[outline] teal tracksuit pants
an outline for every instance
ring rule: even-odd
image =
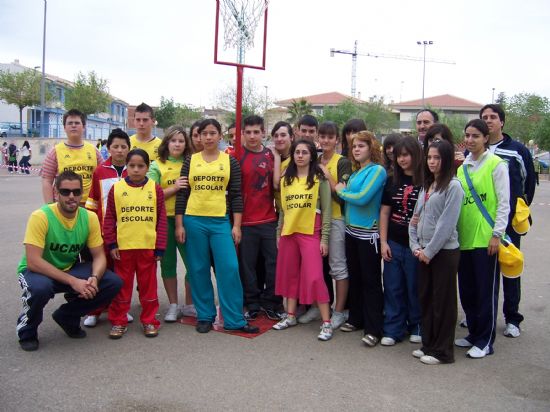
[[[246,325],[246,321],[243,315],[243,292],[239,272],[237,256],[231,233],[231,227],[228,217],[209,217],[185,215],[183,221],[186,234],[185,247],[186,251],[189,279],[193,300],[197,313],[197,320],[213,322],[216,316],[216,309],[210,269],[211,268],[210,251],[212,251],[216,272],[217,291],[220,305],[224,320],[224,328],[229,329],[238,329]]]

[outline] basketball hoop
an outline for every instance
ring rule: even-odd
[[[236,109],[236,150],[237,158],[240,158],[242,150],[240,142],[241,138],[242,96],[243,71],[245,67],[256,69],[265,70],[266,53],[268,5],[269,0],[216,0],[216,14],[214,64],[237,66]]]

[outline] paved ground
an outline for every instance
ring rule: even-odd
[[[502,337],[503,321],[499,319],[495,355],[481,360],[466,359],[463,350],[457,350],[455,364],[442,366],[425,366],[411,356],[411,351],[419,346],[405,342],[392,347],[367,348],[360,342],[361,334],[336,332],[331,342],[317,342],[318,325],[299,326],[286,331],[271,331],[253,340],[217,333],[198,335],[192,327],[176,324],[164,325],[157,339],[145,339],[137,324],[132,325],[127,335],[119,341],[108,340],[108,324],[104,320],[81,341],[69,340],[51,318],[51,312],[63,301],[60,295],[46,307],[44,321],[39,331],[40,351],[27,354],[19,349],[15,334],[15,323],[20,307],[20,289],[17,283],[15,269],[22,250],[21,243],[28,214],[40,205],[40,182],[38,177],[7,176],[5,170],[0,170],[0,227],[4,245],[0,250],[0,262],[4,269],[0,278],[0,411],[115,411],[284,410],[349,410],[518,411],[550,411],[550,311],[549,244],[550,216],[550,182],[541,182],[533,209],[535,224],[524,244],[527,263],[524,277],[522,310],[526,317],[519,340]],[[159,289],[162,311],[167,304],[163,291]],[[139,309],[133,305],[131,313],[137,314]],[[458,328],[457,335],[462,336],[464,331]]]

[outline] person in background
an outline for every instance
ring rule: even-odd
[[[394,156],[393,153],[394,147],[399,140],[404,136],[398,133],[392,133],[385,137],[383,141],[383,152],[384,166],[388,175],[389,176],[393,175]]]
[[[25,140],[19,151],[21,155],[21,158],[19,164],[21,174],[25,173],[25,174],[29,175],[30,173],[30,169],[31,165],[30,162],[29,162],[32,156],[32,150],[31,150],[29,142]]]
[[[138,148],[145,150],[148,154],[149,158],[152,162],[158,158],[158,148],[161,142],[161,139],[153,135],[153,130],[156,124],[154,112],[153,108],[145,103],[142,103],[136,107],[134,114],[134,121],[136,128],[136,134],[130,136],[131,150]]]
[[[353,158],[351,152],[351,145],[352,135],[359,132],[368,129],[363,119],[349,119],[342,128],[341,141],[342,148],[341,152],[342,156],[347,157],[353,164]]]
[[[419,142],[423,147],[426,146],[425,141],[425,137],[428,130],[431,126],[439,121],[439,116],[435,111],[428,109],[422,109],[417,113],[416,118],[416,123],[417,137]]]

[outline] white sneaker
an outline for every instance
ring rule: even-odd
[[[194,304],[189,304],[191,305],[183,305],[182,308],[182,312],[183,316],[192,317],[197,317],[197,313]]]
[[[461,347],[468,348],[473,346],[473,344],[466,339],[464,338],[457,338],[459,339],[455,339],[454,344],[459,347]]]
[[[327,341],[331,339],[333,335],[333,328],[331,322],[324,322],[321,327],[321,331],[319,335],[318,334],[318,339],[322,341]]]
[[[178,305],[174,303],[175,304],[170,304],[168,310],[165,315],[164,320],[164,321],[169,323],[176,322],[178,318],[178,314],[179,310]]]
[[[519,327],[515,326],[514,324],[508,323],[503,333],[505,337],[515,338],[519,337],[521,333]]]
[[[340,312],[334,311],[331,318],[331,324],[333,329],[337,329],[342,325],[344,324],[346,320],[346,316],[344,312]]]
[[[297,326],[297,321],[295,316],[288,316],[283,319],[274,325],[273,324],[273,329],[278,330],[283,330],[293,326]]]
[[[466,318],[464,318],[460,321],[459,326],[463,328],[467,328],[467,322]]]
[[[312,322],[312,321],[321,320],[321,316],[320,311],[317,307],[313,306],[308,310],[308,311],[298,318],[298,322],[302,324],[306,324]]]
[[[421,349],[417,349],[412,352],[412,356],[419,359],[426,355],[424,353]]]
[[[474,359],[478,359],[483,358],[491,353],[490,352],[488,345],[483,349],[481,349],[476,346],[472,346],[467,352],[467,356]]]
[[[133,316],[129,313],[127,313],[127,319],[128,323],[132,323],[134,320]]]
[[[98,317],[99,316],[89,315],[84,319],[83,324],[85,326],[91,328],[96,326],[97,325]]]
[[[437,365],[441,363],[441,361],[434,357],[429,355],[425,355],[420,358],[420,360],[421,362],[428,365]]]
[[[412,343],[422,343],[422,337],[419,335],[411,334],[409,338],[409,341]]]
[[[380,342],[382,346],[394,346],[396,343],[395,339],[394,339],[390,337],[383,337]]]

